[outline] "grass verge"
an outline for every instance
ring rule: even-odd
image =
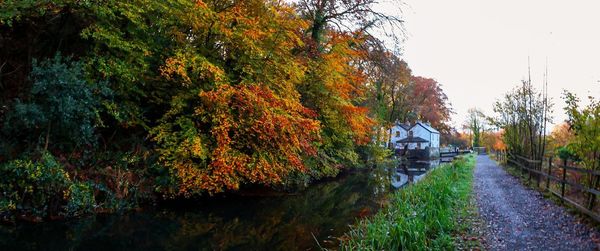
[[[473,155],[469,155],[450,164],[441,166],[433,170],[422,180],[416,184],[398,191],[393,195],[388,206],[372,217],[362,220],[347,233],[342,244],[342,250],[452,250],[464,244],[458,240],[464,238],[462,231],[470,229],[467,225],[472,221],[462,219],[469,218],[473,212],[472,195],[473,170],[475,162]],[[480,246],[480,244],[466,243],[468,247]],[[477,242],[477,237],[473,241]]]

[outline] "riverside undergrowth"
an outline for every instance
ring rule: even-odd
[[[392,196],[390,204],[384,209],[372,217],[362,220],[347,233],[342,244],[342,250],[422,250],[439,249],[450,250],[455,249],[455,237],[458,226],[457,219],[462,216],[463,210],[468,204],[472,192],[473,172],[475,161],[474,156],[470,155],[456,160],[451,164],[443,165],[430,172],[427,177],[414,185],[398,191]]]

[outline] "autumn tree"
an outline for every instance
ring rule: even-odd
[[[412,76],[410,81],[408,94],[406,99],[407,109],[405,117],[412,121],[417,120],[427,121],[431,123],[431,125],[442,133],[448,133],[450,130],[450,117],[452,110],[446,95],[438,82],[430,78],[416,76]]]
[[[371,141],[371,133],[375,124],[366,105],[369,83],[364,64],[368,59],[370,45],[381,46],[381,40],[376,39],[371,32],[386,26],[401,28],[402,19],[393,15],[389,15],[376,11],[376,1],[306,0],[294,1],[301,16],[309,23],[303,39],[305,45],[303,52],[308,59],[306,77],[299,89],[302,98],[302,102],[306,107],[320,112],[318,118],[322,125],[321,136],[323,141],[319,153],[321,165],[329,166],[350,165],[356,164],[358,158],[356,147],[365,145]]]
[[[486,118],[483,112],[476,108],[472,108],[468,110],[467,118],[464,124],[463,123],[463,128],[469,131],[470,135],[470,143],[472,147],[480,147],[482,142],[481,143],[481,138],[482,134],[486,129]]]
[[[494,105],[494,111],[498,115],[491,119],[495,126],[503,129],[503,138],[509,152],[534,159],[538,159],[542,157],[545,151],[545,146],[546,124],[552,119],[549,115],[552,105],[549,101],[546,92],[536,90],[532,85],[530,80],[526,81],[522,81],[522,85],[505,94],[503,99],[497,101]]]
[[[568,123],[565,122],[555,125],[550,134],[548,141],[548,149],[554,151],[561,147],[565,147],[573,142],[575,136]]]
[[[377,9],[378,1],[374,0],[297,0],[296,3],[302,16],[308,20],[311,24],[309,30],[311,40],[313,48],[319,50],[325,49],[324,44],[328,39],[328,33],[332,31],[337,33],[356,32],[371,37],[378,37],[374,33],[384,34],[395,42],[397,42],[402,39],[403,32],[402,19],[396,13],[401,13],[400,9],[387,12],[383,12]],[[401,6],[400,1],[396,1],[392,6]]]
[[[406,110],[410,109],[407,105],[407,101],[409,93],[408,88],[411,75],[411,71],[407,63],[392,53],[379,46],[375,43],[368,53],[367,60],[363,62],[362,66],[366,73],[367,77],[367,98],[365,102],[370,111],[371,116],[375,119],[380,128],[390,128],[395,121],[405,121]],[[376,137],[377,142],[388,142],[385,136],[384,130],[378,130]]]
[[[487,149],[497,151],[502,151],[506,150],[506,146],[503,141],[502,138],[502,131],[487,130],[483,130],[481,134],[481,146],[485,147]]]
[[[409,118],[428,120],[442,129],[448,115],[449,105],[439,85],[432,80],[412,77],[407,63],[401,59],[396,49],[388,48],[385,41],[400,41],[402,37],[402,21],[396,13],[391,15],[378,11],[376,0],[302,0],[290,2],[270,0],[176,0],[88,1],[62,0],[58,1],[0,1],[0,60],[0,121],[3,139],[1,161],[24,158],[39,158],[38,145],[56,158],[74,180],[101,184],[89,187],[106,187],[115,198],[135,189],[145,189],[145,196],[156,191],[165,196],[188,196],[232,190],[253,184],[280,188],[338,174],[340,168],[357,164],[359,149],[371,143],[373,128]],[[46,62],[58,54],[70,60],[49,64],[41,71],[34,62]],[[423,99],[423,103],[409,103],[414,96]],[[131,184],[127,188],[116,184]],[[28,129],[20,132],[18,126]]]
[[[180,93],[172,96],[170,110],[161,118],[160,123],[152,132],[160,147],[161,158],[171,169],[177,180],[178,194],[188,195],[205,191],[212,193],[235,189],[246,183],[276,186],[294,182],[288,178],[299,173],[318,175],[323,166],[311,165],[312,169],[305,165],[309,158],[316,157],[320,126],[315,111],[302,106],[296,87],[304,78],[304,66],[300,58],[294,55],[293,49],[302,45],[299,29],[305,27],[305,22],[297,17],[292,7],[282,3],[258,1],[244,1],[223,5],[217,2],[209,2],[191,7],[199,14],[187,36],[195,39],[182,39],[181,50],[166,59],[161,69],[162,74]]]
[[[572,142],[567,148],[573,157],[581,163],[584,168],[595,170],[600,169],[600,101],[593,97],[589,96],[589,103],[586,107],[581,107],[579,98],[575,94],[565,91],[563,96],[567,105],[564,108],[568,116],[568,123],[574,135]],[[587,184],[596,190],[600,184],[600,177],[589,175],[587,179]],[[587,204],[591,209],[597,197],[592,193],[588,193]]]
[[[573,132],[573,137],[568,147],[574,151],[576,155],[582,159],[582,164],[589,169],[600,169],[600,102],[593,97],[589,96],[589,103],[586,107],[581,107],[580,100],[575,94],[565,91],[564,94],[564,98],[567,105],[565,110],[568,116],[568,121],[569,129]]]
[[[459,131],[453,128],[451,128],[449,133],[443,134],[441,135],[440,140],[441,145],[445,145],[446,146],[451,145],[455,147],[464,148],[462,149],[469,147],[470,145],[470,138],[467,133],[463,132],[459,132]]]

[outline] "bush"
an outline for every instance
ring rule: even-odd
[[[29,158],[14,160],[0,165],[0,209],[0,213],[4,214],[9,213],[17,213],[37,217],[46,217],[52,215],[59,215],[74,216],[93,212],[95,202],[93,184],[88,183],[73,182],[61,164],[50,154],[45,152],[38,161],[34,161]]]
[[[73,182],[69,187],[69,199],[67,204],[65,208],[65,213],[70,216],[76,216],[93,212],[94,207],[96,203],[94,195],[94,188],[92,182],[84,182],[86,183],[78,182]]]
[[[2,194],[2,198],[0,198],[0,211],[4,212],[9,211],[18,211],[27,213],[36,216],[44,216],[49,212],[49,207],[55,204],[54,202],[64,200],[65,195],[68,195],[68,189],[71,182],[68,175],[51,154],[44,153],[39,161],[34,162],[30,159],[23,160],[19,159],[0,165],[0,194]]]
[[[83,145],[89,145],[95,142],[94,128],[100,123],[99,114],[102,100],[110,94],[110,89],[101,88],[95,83],[85,81],[82,64],[76,61],[72,61],[69,57],[63,58],[59,53],[53,58],[38,63],[35,59],[32,63],[32,71],[30,77],[32,84],[30,91],[23,99],[17,99],[12,107],[12,111],[8,112],[2,131],[15,141],[28,142],[30,146],[34,146],[41,142],[45,144],[51,143],[59,148],[68,150]]]
[[[577,154],[577,153],[568,146],[562,146],[556,149],[557,153],[557,154],[561,160],[571,160],[577,162],[581,161],[580,157]]]

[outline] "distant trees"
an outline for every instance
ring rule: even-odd
[[[455,147],[458,147],[462,149],[465,149],[471,146],[470,138],[467,132],[460,132],[456,129],[452,128],[449,133],[447,133],[441,134],[441,138],[440,140],[442,145],[451,145]]]
[[[486,117],[481,110],[476,108],[472,108],[468,110],[467,119],[464,124],[462,128],[469,130],[471,137],[471,143],[470,141],[472,147],[480,147],[482,143],[482,133],[484,132],[486,123]]]
[[[367,101],[367,105],[370,109],[372,116],[378,119],[379,127],[388,127],[396,121],[403,122],[414,122],[418,120],[430,122],[434,128],[438,129],[443,134],[450,134],[452,129],[449,123],[451,115],[453,111],[446,95],[440,85],[436,80],[429,78],[414,76],[406,63],[395,56],[390,54],[384,54],[376,61],[377,65],[369,70],[371,83],[368,87],[369,93]],[[384,141],[388,139],[382,139],[380,134],[377,138]]]
[[[494,105],[494,109],[496,116],[491,119],[494,125],[503,130],[503,139],[508,151],[514,154],[528,157],[532,159],[539,159],[543,157],[546,147],[546,125],[551,119],[550,113],[552,105],[549,101],[545,92],[536,90],[532,85],[530,80],[523,81],[521,86],[505,94],[503,98],[497,101]]]
[[[434,79],[417,76],[412,76],[407,94],[409,98],[407,98],[408,108],[409,113],[405,116],[413,120],[419,120],[431,122],[431,125],[442,133],[450,133],[450,116],[453,112],[450,104],[446,95],[438,82]]]

